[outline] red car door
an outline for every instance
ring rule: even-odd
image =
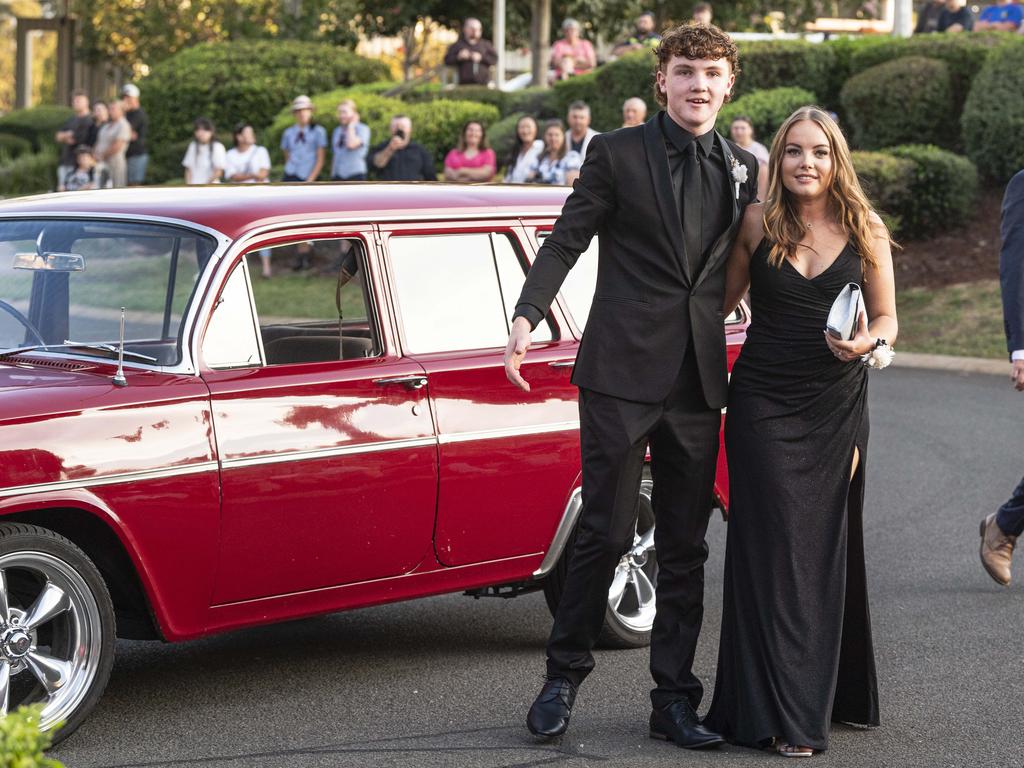
[[[263,252],[250,249],[228,281],[204,340],[204,375],[212,394],[215,430],[222,471],[221,556],[214,605],[394,576],[413,570],[430,553],[437,487],[436,439],[426,397],[424,372],[419,363],[399,356],[382,312],[372,231],[369,227],[326,238],[292,237]],[[270,279],[256,278],[266,260],[272,272]]]
[[[525,278],[526,264],[519,225],[507,222],[491,222],[455,229],[451,225],[392,227],[383,233],[404,351],[425,369],[439,438],[439,487],[435,545],[438,560],[445,565],[456,566],[544,552],[550,544],[580,470],[577,389],[569,382],[578,344],[557,318],[538,328],[523,372],[533,388],[525,394],[506,381],[502,356],[509,331],[508,320]]]

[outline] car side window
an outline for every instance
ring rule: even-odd
[[[232,271],[216,304],[203,340],[203,357],[207,365],[214,369],[221,369],[254,366],[260,363],[260,352],[256,326],[254,322],[249,286],[249,280],[244,263],[239,262]]]
[[[583,332],[588,319],[596,287],[599,245],[596,234],[587,249],[580,256],[577,262],[567,275],[560,292],[578,329]],[[551,232],[538,233],[538,241],[542,242]]]
[[[509,318],[525,279],[524,265],[507,235],[494,233],[463,233],[432,235],[393,235],[389,247],[395,282],[395,295],[403,325],[405,349],[410,355],[447,351],[504,348],[510,331]],[[535,331],[534,340],[539,342],[552,340],[551,328],[546,322]]]
[[[382,353],[368,291],[365,244],[358,238],[336,238],[300,242],[251,251],[245,256],[252,279],[256,313],[267,366],[372,358]]]

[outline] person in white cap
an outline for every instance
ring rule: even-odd
[[[129,186],[136,186],[144,183],[149,157],[145,142],[145,138],[148,126],[148,118],[140,103],[140,91],[136,85],[129,83],[122,88],[122,98],[126,119],[131,127],[131,140],[126,151],[127,173],[127,182]]]
[[[285,161],[283,182],[311,182],[317,179],[324,164],[328,139],[325,128],[312,122],[314,105],[308,96],[300,95],[293,100],[292,107],[295,123],[284,131],[280,145]]]

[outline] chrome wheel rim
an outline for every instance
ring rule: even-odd
[[[635,632],[649,632],[652,628],[656,611],[655,586],[657,579],[657,562],[654,539],[655,528],[651,498],[653,483],[646,479],[641,485],[639,502],[641,507],[632,545],[622,557],[616,567],[608,597],[608,606],[622,625]]]
[[[101,619],[95,598],[81,574],[63,560],[44,552],[26,551],[0,555],[0,716],[22,705],[43,703],[39,726],[45,731],[70,717],[88,694],[99,665],[102,645]]]

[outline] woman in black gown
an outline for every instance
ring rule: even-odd
[[[879,722],[877,688],[866,587],[862,529],[862,508],[868,428],[867,369],[861,359],[897,333],[890,237],[859,186],[846,142],[834,121],[820,109],[807,108],[796,111],[779,130],[771,150],[769,190],[765,204],[749,206],[728,266],[725,312],[730,313],[750,286],[753,321],[732,375],[726,425],[730,496],[722,623],[716,689],[705,723],[733,743],[755,747],[773,746],[784,756],[808,756],[827,747],[830,720],[875,727]],[[863,287],[869,325],[862,314],[854,340],[836,341],[823,332],[830,307],[844,286],[852,281]]]

